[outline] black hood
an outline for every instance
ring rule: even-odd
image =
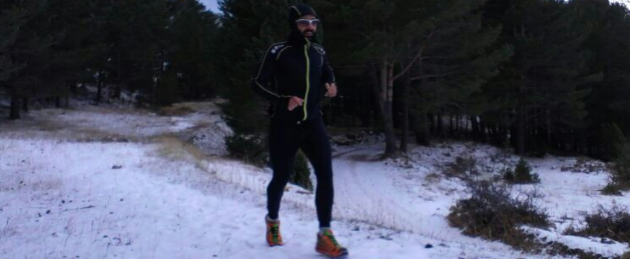
[[[301,34],[297,28],[296,20],[305,15],[312,15],[319,19],[319,17],[313,8],[305,4],[297,4],[290,7],[289,9],[288,24],[290,29],[290,33],[287,42],[293,45],[298,45],[307,43],[305,37]],[[316,33],[310,38],[311,42],[318,42],[317,38]]]

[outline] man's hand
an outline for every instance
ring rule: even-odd
[[[293,97],[290,98],[288,103],[288,107],[287,107],[289,111],[295,110],[294,109],[298,106],[302,106],[304,101],[304,100],[298,97],[293,96]]]
[[[337,94],[337,88],[335,83],[325,83],[326,90],[325,97],[329,97],[332,98],[336,96]]]

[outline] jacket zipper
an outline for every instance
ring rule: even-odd
[[[306,92],[304,100],[303,109],[304,114],[303,121],[305,121],[308,117],[307,108],[307,104],[310,87],[310,60],[308,54],[308,50],[310,47],[311,43],[307,38],[307,44],[305,44],[304,49],[305,56],[306,60]]]

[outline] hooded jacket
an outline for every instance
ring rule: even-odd
[[[324,83],[335,83],[335,77],[332,69],[329,64],[324,48],[316,42],[316,37],[308,39],[299,32],[295,20],[302,16],[310,14],[317,17],[313,9],[302,3],[289,8],[289,24],[291,31],[287,41],[273,44],[266,52],[257,70],[252,79],[252,89],[271,102],[272,106],[270,110],[272,118],[281,120],[300,121],[317,119],[321,117],[321,102],[326,91]],[[292,95],[304,99],[303,105],[296,107],[293,111],[288,111],[288,102]]]

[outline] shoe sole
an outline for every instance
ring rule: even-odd
[[[320,254],[329,257],[327,258],[331,258],[340,259],[347,258],[349,255],[348,251],[344,249],[341,253],[340,255],[334,256],[327,254],[327,253],[316,249],[316,252]]]

